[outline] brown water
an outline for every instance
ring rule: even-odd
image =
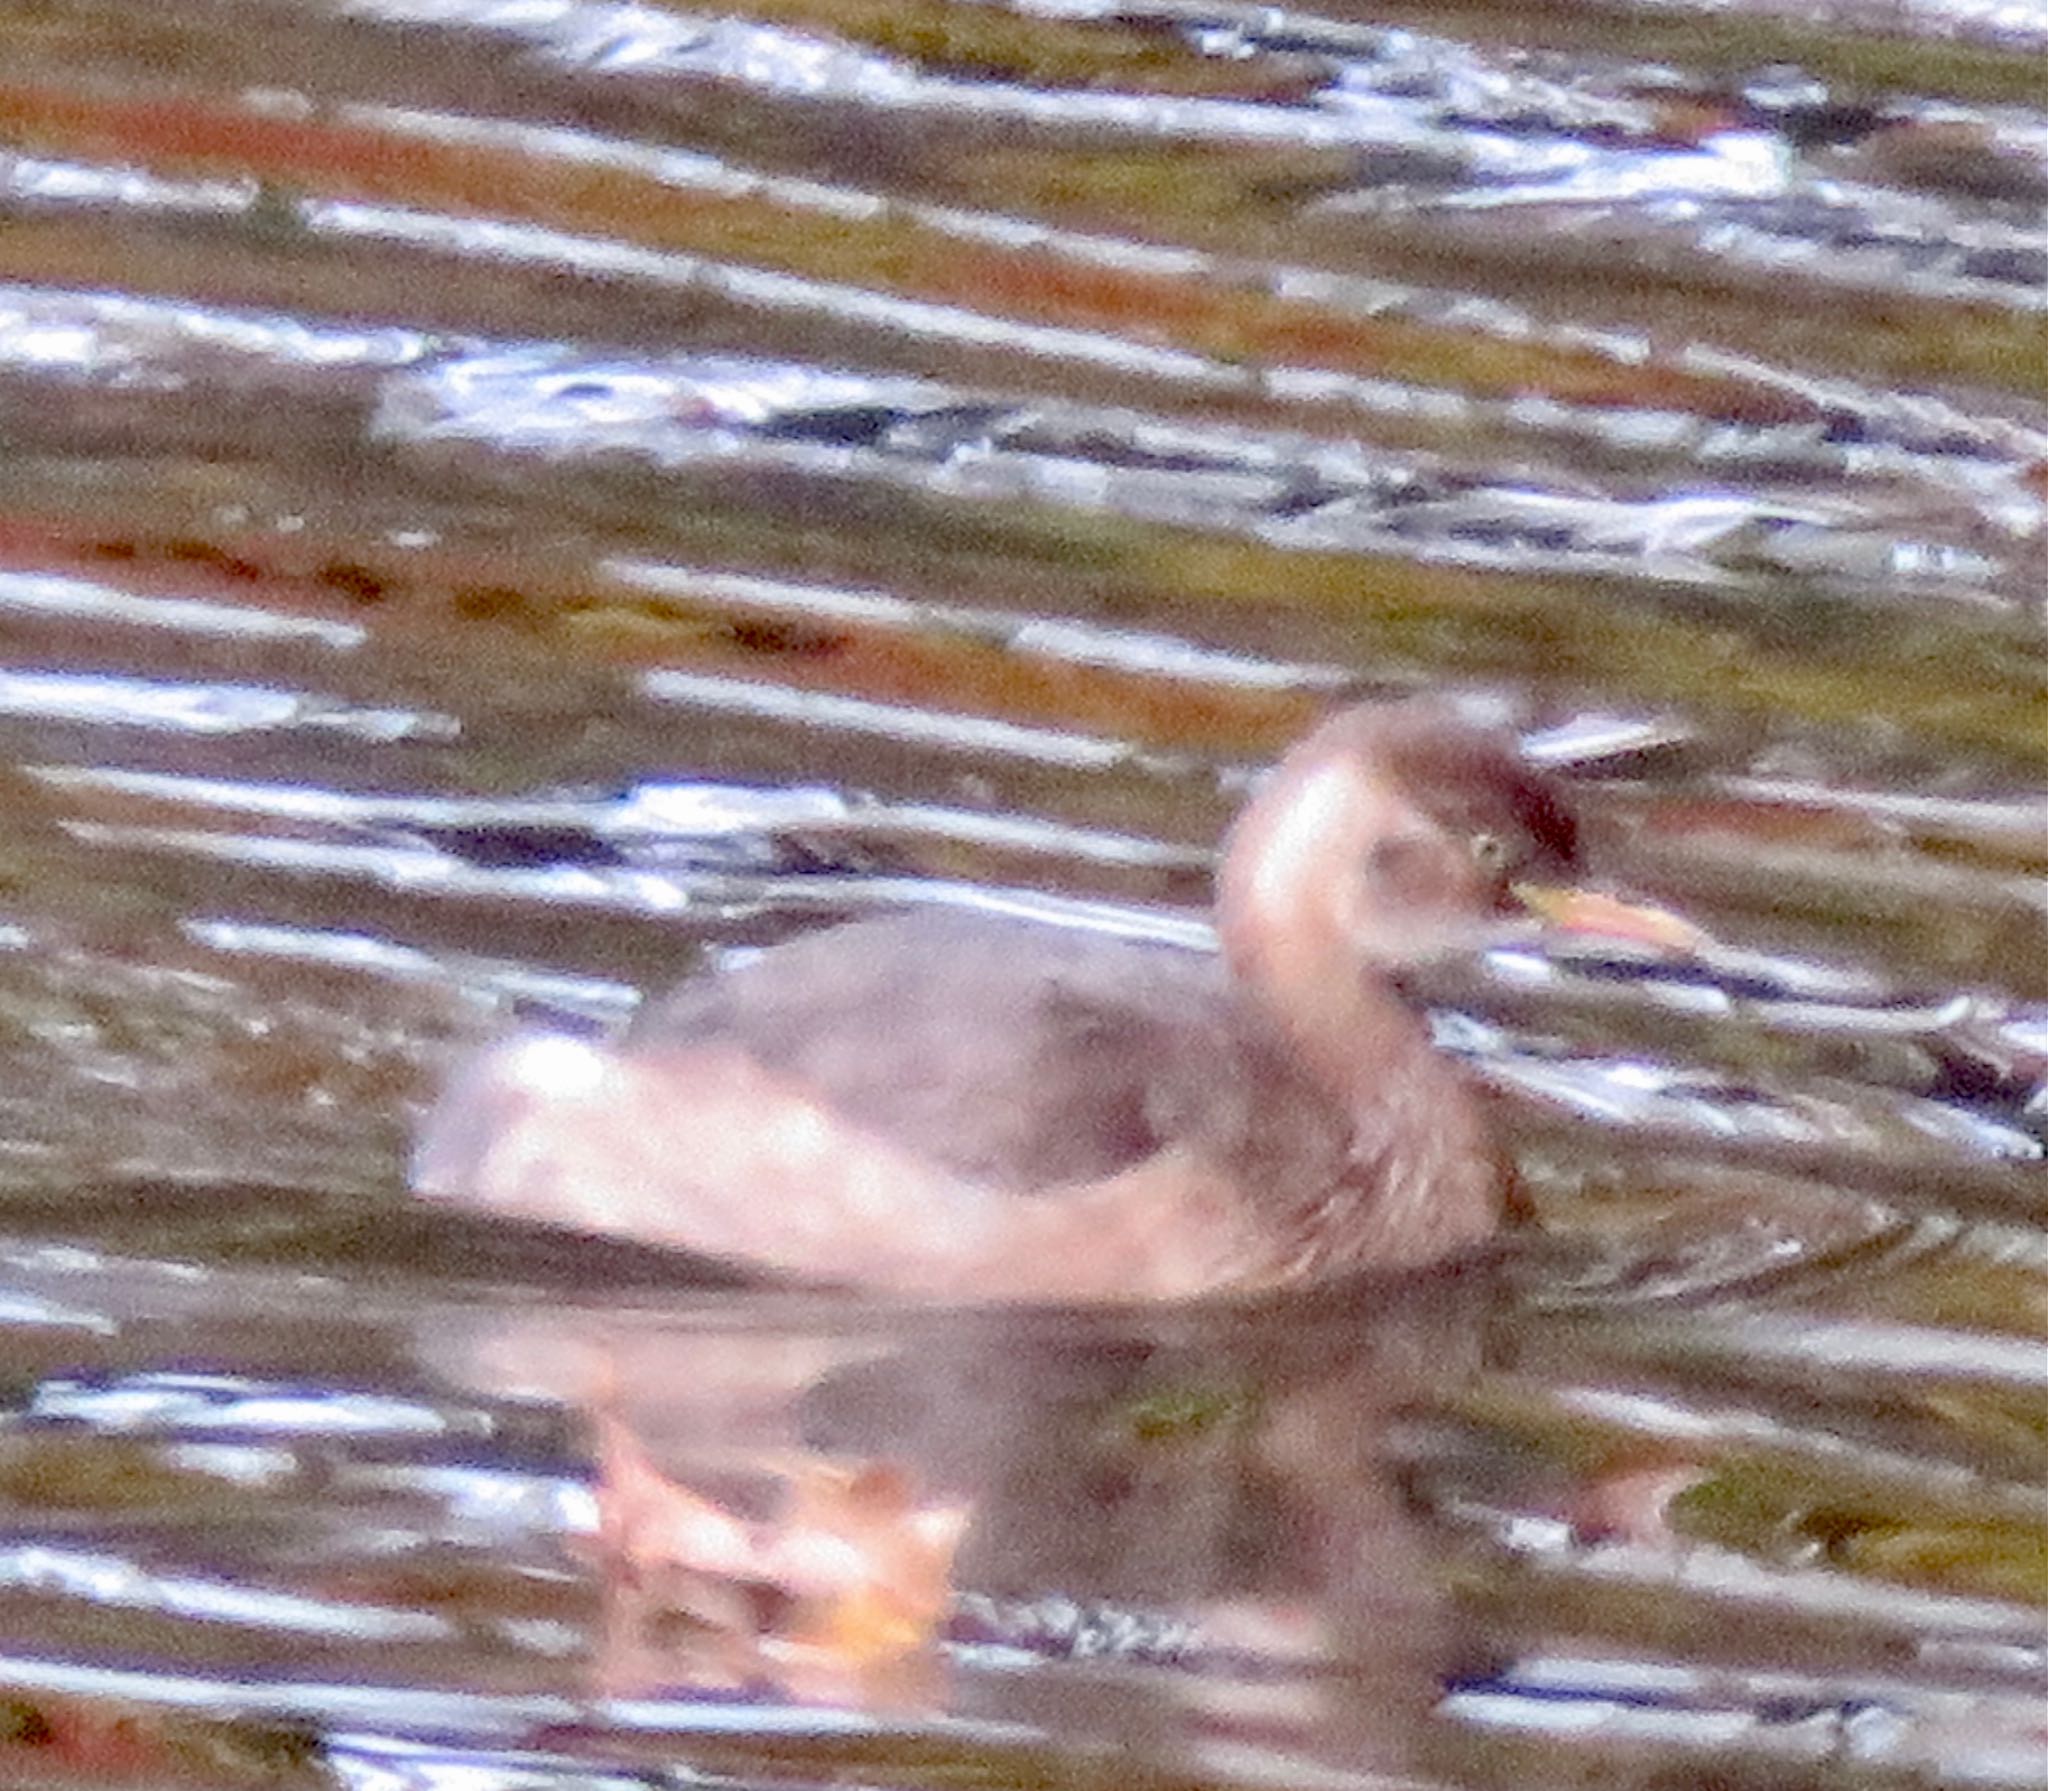
[[[2048,1744],[2048,20],[2031,0],[1390,1],[1372,9],[767,0],[728,15],[581,0],[15,0],[0,10],[0,1310],[0,1776],[6,1783],[354,1787],[1345,1782],[1388,1771],[1446,1784],[2042,1784]],[[1603,872],[1705,930],[1699,952],[1503,951],[1431,979],[1444,1037],[1490,1080],[1544,1229],[1485,1277],[1151,1324],[890,1315],[719,1286],[697,1265],[501,1232],[405,1201],[405,1138],[450,1057],[513,1018],[602,1029],[706,953],[899,902],[990,902],[1200,946],[1208,853],[1249,774],[1335,693],[1433,685],[1487,698],[1576,789]],[[585,1425],[476,1372],[481,1350],[547,1360],[606,1338],[668,1455],[741,1482],[767,1445],[741,1383],[796,1363],[802,1434],[975,1498],[953,1612],[923,1674],[883,1690],[709,1689],[690,1667],[600,1696]]]

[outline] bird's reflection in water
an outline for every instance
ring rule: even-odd
[[[464,1382],[593,1405],[601,1503],[633,1500],[645,1476],[656,1532],[621,1513],[618,1533],[649,1548],[644,1570],[601,1539],[587,1554],[608,1583],[592,1655],[596,1691],[636,1696],[740,1694],[1023,1723],[1057,1740],[1194,1765],[1215,1746],[1276,1747],[1352,1768],[1412,1765],[1446,1683],[1476,1665],[1479,1648],[1447,1599],[1432,1520],[1407,1494],[1412,1418],[1433,1409],[1480,1366],[1496,1277],[1484,1258],[1428,1274],[1370,1277],[1242,1301],[1164,1308],[921,1310],[808,1301],[812,1326],[556,1314],[511,1321],[489,1335],[436,1338],[429,1352]]]

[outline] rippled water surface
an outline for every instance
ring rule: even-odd
[[[0,1399],[0,1774],[9,1784],[442,1787],[1063,1784],[2042,1784],[2048,1760],[2048,19],[2035,0],[1408,0],[1300,11],[1199,0],[759,0],[726,14],[655,0],[0,0]],[[1429,974],[1441,1035],[1490,1085],[1539,1222],[1482,1272],[1147,1321],[889,1312],[754,1288],[655,1253],[527,1235],[408,1202],[405,1141],[450,1061],[519,1018],[597,1032],[706,958],[902,903],[986,905],[1203,948],[1211,850],[1253,773],[1335,696],[1431,687],[1467,693],[1573,787],[1605,882],[1698,928],[1696,944],[1506,949]],[[881,1463],[878,1498],[953,1499],[970,1515],[933,1648],[884,1674],[737,1668],[710,1618],[621,1671],[591,1547],[592,1427],[549,1375],[599,1348],[662,1459],[750,1512],[797,1483],[817,1525],[848,1509],[818,1461]]]

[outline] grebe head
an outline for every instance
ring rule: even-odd
[[[1570,813],[1500,731],[1474,722],[1438,700],[1350,707],[1326,719],[1290,751],[1249,802],[1228,837],[1219,876],[1218,917],[1226,949],[1241,975],[1281,961],[1398,965],[1483,941],[1500,915],[1514,910],[1517,885],[1562,880],[1576,866],[1577,830]]]

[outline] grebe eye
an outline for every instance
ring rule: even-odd
[[[1513,855],[1511,846],[1506,837],[1497,833],[1482,832],[1472,836],[1469,841],[1469,848],[1474,862],[1481,870],[1490,874],[1498,874],[1509,868]]]

